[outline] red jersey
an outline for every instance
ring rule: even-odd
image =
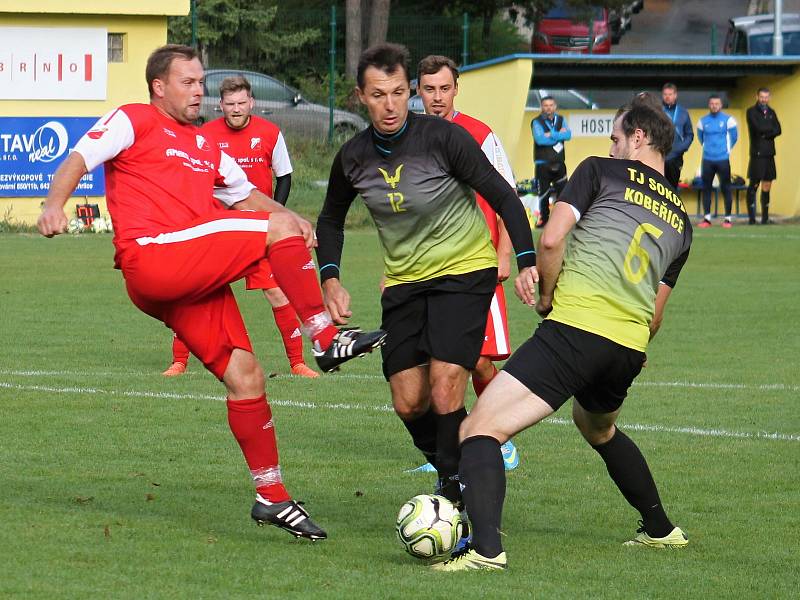
[[[82,155],[88,171],[105,162],[108,207],[114,224],[114,243],[117,250],[117,267],[123,250],[137,238],[157,235],[220,209],[214,197],[228,205],[245,199],[253,188],[235,162],[207,140],[194,125],[179,123],[150,104],[128,104],[116,109],[100,119],[90,131],[76,144],[75,151]]]
[[[251,115],[248,123],[241,129],[234,129],[228,126],[223,117],[207,123],[202,128],[203,134],[216,141],[219,148],[234,159],[245,172],[250,182],[266,195],[272,197],[273,193],[273,173],[278,177],[291,173],[292,169],[286,145],[281,132],[277,125],[265,119]]]
[[[461,112],[456,112],[452,121],[464,128],[477,142],[497,171],[515,188],[516,186],[511,168],[502,146],[499,140],[488,126],[482,122]],[[497,247],[499,239],[499,233],[497,215],[485,199],[481,195],[476,193],[477,202],[485,217],[490,232],[493,245]]]

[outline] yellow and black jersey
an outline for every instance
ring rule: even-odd
[[[638,161],[593,157],[581,162],[558,200],[572,206],[578,220],[567,242],[562,271],[557,282],[552,310],[548,318],[607,338],[623,346],[644,351],[649,340],[649,325],[653,316],[657,288],[660,282],[673,287],[688,256],[692,237],[691,225],[682,202],[663,175]]]

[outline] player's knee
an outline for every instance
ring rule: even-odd
[[[600,425],[591,423],[589,420],[581,418],[573,412],[573,421],[584,439],[591,445],[595,446],[603,444],[610,440],[615,430],[613,424],[609,425]]]
[[[462,386],[461,386],[457,376],[442,376],[435,379],[431,383],[431,402],[440,414],[455,411],[462,407],[464,402]]]
[[[235,364],[226,371],[225,382],[233,396],[240,398],[250,398],[257,397],[264,393],[265,387],[265,377],[262,368],[252,353],[241,353],[236,356]]]
[[[271,213],[270,217],[268,242],[273,243],[282,239],[303,234],[296,219],[290,214],[278,212],[279,213]]]
[[[409,403],[395,404],[394,409],[398,417],[404,422],[413,421],[423,416],[429,409],[429,407],[420,402],[418,403]]]

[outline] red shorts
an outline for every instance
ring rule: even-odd
[[[120,255],[121,266],[130,299],[142,311],[165,323],[174,332],[217,378],[222,379],[234,347],[253,352],[247,332],[229,283],[258,272],[265,260],[269,212],[235,212],[222,210],[192,222],[181,228],[152,237],[143,237],[131,242]]]
[[[480,355],[491,360],[502,360],[508,358],[511,354],[506,311],[506,304],[503,286],[498,283],[493,297],[491,303],[488,315],[483,346]]]
[[[257,271],[251,274],[246,277],[246,290],[254,290],[259,289],[263,290],[279,288],[278,284],[275,278],[268,260],[264,260],[260,261]]]

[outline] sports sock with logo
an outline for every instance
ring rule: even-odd
[[[189,354],[190,352],[188,348],[180,338],[175,333],[173,337],[172,350],[173,362],[179,362],[185,365],[188,365]]]
[[[445,481],[441,491],[443,496],[455,503],[461,503],[461,495],[457,477],[460,457],[459,438],[459,427],[467,415],[466,409],[463,407],[455,411],[445,414],[436,414],[436,467],[440,479]]]
[[[300,325],[293,307],[288,303],[282,306],[272,308],[276,324],[280,332],[287,357],[291,367],[304,362],[303,354],[302,337],[299,329]]]
[[[625,498],[641,515],[645,531],[652,537],[663,537],[669,534],[674,527],[668,518],[662,506],[656,486],[646,461],[639,449],[633,441],[617,428],[614,434],[608,442],[597,446],[592,446],[604,460],[609,474]]]
[[[282,502],[291,498],[283,485],[278,458],[278,451],[271,411],[265,394],[256,398],[240,400],[227,399],[228,419],[230,428],[240,447],[250,470],[258,494],[271,502]]]
[[[338,331],[329,319],[319,315],[327,315],[317,277],[316,268],[302,236],[292,236],[270,244],[266,252],[276,280],[304,325],[314,323],[311,333],[311,339],[318,344],[323,351],[330,346]]]
[[[482,379],[478,376],[476,372],[473,372],[472,377],[472,385],[474,390],[477,397],[481,397],[480,396],[488,385],[498,373],[496,366],[492,363],[492,372],[491,376],[487,379]]]
[[[436,452],[437,422],[435,413],[430,408],[427,412],[418,418],[408,421],[402,421],[412,438],[415,447],[419,449],[430,464],[436,467]]]
[[[459,473],[463,496],[472,529],[473,538],[471,544],[478,553],[487,558],[494,558],[503,551],[500,531],[503,505],[505,497],[506,478],[500,443],[495,438],[488,436],[473,436],[465,440],[461,445],[461,455]]]

